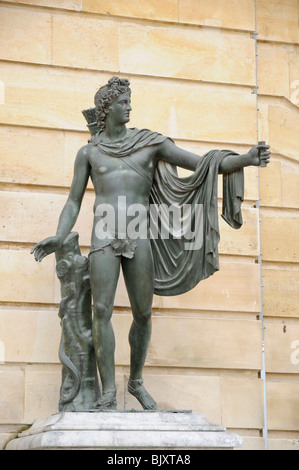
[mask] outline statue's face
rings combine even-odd
[[[131,104],[130,95],[127,93],[123,93],[118,96],[113,102],[110,106],[108,112],[107,116],[115,122],[115,124],[124,124],[130,121]]]

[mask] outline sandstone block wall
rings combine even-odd
[[[60,288],[55,272],[55,256],[49,256],[40,264],[35,263],[29,251],[36,242],[55,232],[60,211],[67,197],[77,150],[86,143],[89,135],[81,111],[93,105],[93,96],[99,87],[116,74],[130,79],[132,88],[132,127],[149,128],[170,136],[182,147],[199,154],[214,148],[229,148],[243,154],[256,143],[257,123],[256,113],[255,6],[255,0],[141,0],[129,2],[122,0],[11,0],[0,2],[0,198],[1,202],[0,247],[0,442],[1,446],[22,427],[57,411],[60,380],[58,349],[60,334],[58,311]],[[299,449],[299,265],[298,224],[299,194],[298,176],[299,172],[299,2],[295,0],[257,0],[259,121],[259,137],[272,145],[272,164],[266,169],[249,168],[245,170],[246,188],[243,210],[244,226],[235,232],[221,220],[220,271],[187,294],[171,298],[154,297],[153,335],[145,372],[148,385],[161,408],[191,409],[195,412],[203,412],[210,421],[226,426],[242,435],[247,449],[263,449],[264,407],[262,368],[262,324],[259,313],[264,313],[264,323],[269,447],[273,449]],[[126,392],[129,362],[128,335],[131,319],[129,301],[121,278],[118,289],[113,320],[117,342],[116,352],[119,407],[129,409],[139,406]],[[92,220],[93,189],[89,184],[77,224],[83,253],[88,253]],[[219,209],[221,205],[221,181],[219,177]],[[262,278],[258,257],[262,252]]]

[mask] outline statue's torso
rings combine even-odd
[[[114,198],[120,195],[125,196],[130,199],[130,203],[139,202],[146,203],[150,192],[150,185],[146,184],[146,179],[127,165],[123,160],[134,160],[152,179],[156,168],[156,147],[146,147],[133,153],[126,157],[122,158],[109,156],[101,152],[98,147],[95,146],[90,149],[89,161],[91,168],[91,175],[97,199],[101,202],[113,204]]]
[[[90,148],[89,161],[91,169],[90,173],[96,195],[94,209],[95,214],[93,231],[92,236],[92,246],[101,246],[96,235],[95,230],[100,215],[106,214],[103,211],[104,205],[109,205],[108,210],[115,214],[115,236],[122,235],[118,233],[118,225],[120,214],[126,213],[126,226],[137,216],[133,209],[134,205],[138,204],[148,210],[151,187],[150,180],[152,181],[155,172],[157,160],[156,156],[157,152],[157,146],[144,147],[126,157],[120,158],[107,155],[101,152],[97,145]],[[147,174],[147,179],[137,171],[124,162],[129,159],[132,160]],[[131,208],[128,215],[128,207]],[[134,206],[137,210],[139,206]]]

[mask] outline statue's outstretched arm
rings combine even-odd
[[[270,146],[265,144],[260,144],[251,148],[247,154],[241,155],[229,155],[224,158],[220,164],[219,169],[219,173],[224,174],[231,173],[240,169],[247,166],[265,166],[269,163],[270,159]]]
[[[224,174],[233,172],[247,166],[259,166],[263,160],[263,166],[266,166],[270,159],[270,147],[265,144],[261,144],[253,147],[247,154],[241,155],[229,155],[224,157],[219,167],[219,173]],[[183,168],[191,170],[195,170],[198,163],[201,157],[200,156],[184,150],[176,146],[173,141],[166,139],[159,147],[158,154],[158,158]]]
[[[200,156],[187,151],[176,146],[172,140],[168,139],[159,146],[157,155],[159,159],[160,159],[175,165],[189,170],[195,170],[199,161],[201,158]]]

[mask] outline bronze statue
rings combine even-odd
[[[87,145],[81,148],[76,157],[73,180],[68,199],[60,216],[56,235],[37,243],[32,250],[37,262],[60,248],[75,224],[89,177],[91,177],[95,190],[94,221],[91,241],[90,262],[90,278],[94,308],[92,324],[92,337],[102,385],[102,394],[93,408],[100,409],[116,409],[115,365],[114,360],[115,340],[111,322],[115,293],[121,266],[132,309],[133,320],[129,335],[131,351],[128,391],[138,399],[144,409],[155,410],[157,405],[143,385],[142,374],[151,335],[151,308],[154,293],[161,295],[176,295],[189,290],[219,269],[218,258],[219,234],[217,208],[217,184],[218,174],[223,174],[223,218],[235,229],[242,225],[241,205],[243,198],[243,167],[268,163],[270,156],[269,146],[263,144],[255,146],[245,156],[229,151],[213,150],[202,157],[178,148],[170,138],[145,129],[127,128],[131,110],[129,80],[114,77],[95,94],[95,113],[97,122],[88,123],[92,135]],[[177,226],[177,220],[170,220],[167,228],[160,216],[167,204],[179,209],[181,219],[191,221],[187,231]],[[189,178],[177,178],[176,166],[195,171]],[[192,245],[190,233],[196,236],[197,231],[202,236]],[[87,110],[84,114],[92,121],[93,110]],[[136,222],[136,210],[143,211],[142,215]],[[162,234],[168,229],[168,237]],[[185,206],[190,210],[182,213]]]

